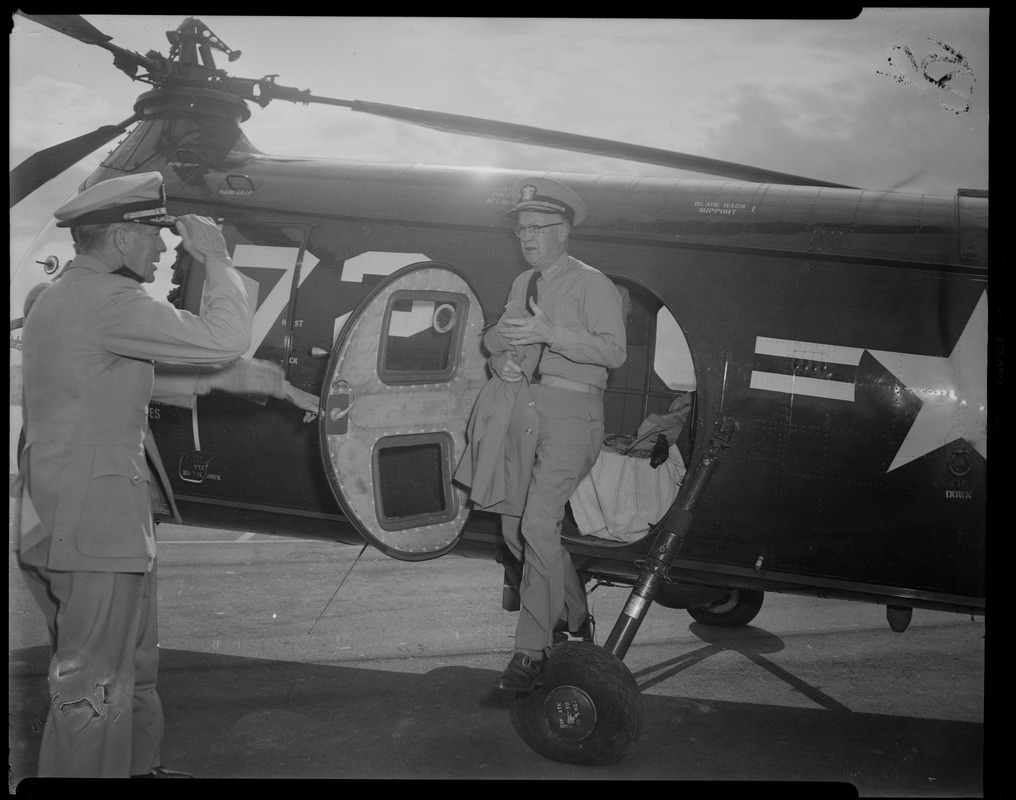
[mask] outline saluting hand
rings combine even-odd
[[[190,255],[207,266],[210,262],[231,263],[225,240],[215,221],[208,217],[193,215],[184,215],[177,218],[176,229],[181,238],[184,247]]]
[[[530,305],[534,316],[518,319],[503,319],[500,324],[500,331],[503,336],[514,344],[523,345],[543,343],[552,344],[555,338],[556,327],[539,307],[534,299]]]

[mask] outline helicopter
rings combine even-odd
[[[627,361],[610,375],[604,401],[607,433],[621,437],[679,405],[688,413],[672,445],[681,480],[670,503],[633,536],[587,532],[574,508],[561,535],[586,584],[631,587],[630,598],[603,645],[571,641],[554,648],[542,686],[514,698],[511,721],[526,744],[545,757],[576,764],[604,764],[624,758],[642,734],[642,699],[624,658],[651,606],[682,610],[708,626],[748,626],[771,591],[884,604],[891,629],[903,633],[917,608],[983,616],[985,606],[988,199],[985,191],[964,188],[947,197],[871,191],[740,164],[516,124],[370,102],[319,96],[266,78],[235,78],[215,65],[216,53],[233,62],[240,56],[194,17],[168,33],[169,56],[123,49],[78,15],[23,15],[84,44],[109,51],[118,70],[152,87],[138,97],[129,117],[34,155],[11,172],[11,206],[89,154],[123,136],[83,186],[133,172],[161,171],[171,211],[216,218],[256,305],[251,356],[279,363],[294,386],[320,397],[322,413],[314,425],[294,426],[291,409],[213,393],[189,410],[152,402],[148,416],[183,524],[371,545],[393,558],[418,562],[451,554],[495,560],[504,566],[503,607],[516,610],[521,569],[504,544],[496,516],[474,508],[453,473],[465,446],[468,415],[488,376],[480,331],[497,318],[519,264],[506,213],[518,171],[273,157],[258,151],[242,132],[251,108],[278,101],[326,105],[446,132],[544,146],[703,173],[710,180],[548,172],[584,197],[591,214],[572,236],[572,252],[605,272],[629,297]],[[50,278],[64,265],[45,231],[16,269],[12,296]],[[203,282],[202,267],[180,251],[168,302],[197,311]],[[22,323],[12,312],[12,344]]]

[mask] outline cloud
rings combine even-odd
[[[983,148],[974,143],[982,140],[966,129],[986,124],[983,114],[972,114],[962,121],[927,96],[922,97],[888,80],[876,79],[860,83],[834,83],[821,88],[769,87],[754,83],[739,84],[734,93],[734,119],[714,131],[713,149],[729,160],[876,190],[903,190],[951,195],[958,188],[987,188],[986,135]]]
[[[88,132],[102,125],[118,123],[130,116],[130,108],[117,108],[101,93],[101,89],[47,76],[33,76],[23,85],[12,86],[10,97],[11,108],[20,112],[11,114],[9,127],[12,167],[41,146],[49,146]],[[24,153],[19,159],[14,156]]]

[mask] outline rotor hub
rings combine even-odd
[[[197,87],[178,86],[169,88],[162,88],[147,92],[139,96],[134,106],[135,113],[142,117],[147,118],[169,113],[191,112],[198,114],[213,116],[222,121],[238,124],[247,120],[252,115],[245,100],[227,92]]]

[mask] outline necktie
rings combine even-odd
[[[538,302],[538,294],[537,283],[540,278],[540,273],[534,270],[528,282],[526,297],[526,311],[532,314],[531,307],[531,302]]]
[[[542,274],[534,270],[531,276],[527,287],[526,304],[526,310],[532,314],[531,307],[531,301],[538,303],[538,283]],[[539,357],[532,378],[532,382],[538,382],[541,376],[539,365],[539,361],[542,357],[545,344],[541,343]]]

